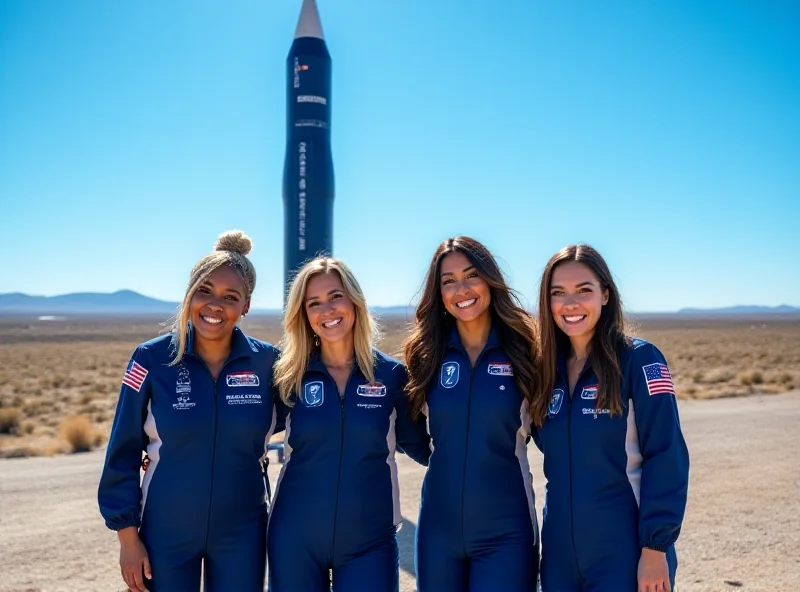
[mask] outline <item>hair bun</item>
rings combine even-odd
[[[252,246],[252,241],[244,232],[237,230],[229,230],[220,235],[215,244],[214,251],[232,251],[247,256],[251,250]]]

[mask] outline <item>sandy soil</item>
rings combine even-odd
[[[800,390],[789,394],[703,401],[681,401],[681,415],[692,458],[690,497],[684,529],[678,544],[679,565],[677,589],[681,592],[711,592],[733,590],[776,592],[798,590],[800,581]],[[49,458],[8,459],[0,461],[0,592],[123,591],[117,565],[118,549],[115,534],[105,529],[96,508],[95,491],[104,452]],[[401,455],[400,470],[404,524],[399,536],[401,545],[401,590],[413,591],[413,542],[419,492],[423,470]],[[531,444],[529,453],[537,491],[537,504],[540,514],[544,491],[540,455]],[[279,468],[273,463],[273,481]]]

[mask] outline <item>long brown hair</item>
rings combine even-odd
[[[530,405],[539,381],[536,329],[534,318],[522,307],[516,294],[508,285],[495,259],[486,247],[474,239],[463,236],[457,236],[446,240],[438,247],[431,261],[424,283],[423,292],[416,310],[414,326],[403,346],[409,377],[406,387],[410,399],[412,416],[417,418],[424,407],[428,389],[436,377],[444,356],[449,335],[455,321],[451,315],[446,315],[441,293],[440,282],[441,263],[446,255],[455,252],[463,253],[490,287],[491,300],[490,305],[492,322],[507,354],[511,358],[516,384]]]
[[[608,266],[597,250],[587,244],[576,244],[565,247],[552,256],[546,265],[541,280],[539,293],[538,318],[541,358],[542,362],[541,377],[532,409],[532,418],[536,426],[541,427],[545,419],[551,395],[556,379],[557,352],[570,352],[569,337],[558,327],[553,318],[550,305],[550,288],[554,270],[562,263],[573,261],[586,265],[599,281],[602,290],[608,290],[608,301],[602,308],[590,345],[589,358],[593,369],[598,378],[598,392],[596,408],[608,408],[612,416],[622,414],[620,353],[631,342],[626,334],[621,298]]]

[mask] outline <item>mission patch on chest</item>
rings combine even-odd
[[[387,392],[387,387],[381,383],[377,383],[373,385],[367,384],[362,385],[358,385],[357,390],[357,394],[361,396],[370,397],[381,397],[386,396]]]
[[[258,375],[254,372],[238,372],[236,373],[231,373],[226,376],[226,385],[229,387],[256,387],[260,384]]]
[[[511,363],[488,363],[488,374],[495,376],[514,376],[513,368]]]

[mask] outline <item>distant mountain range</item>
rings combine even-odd
[[[773,314],[795,314],[800,313],[800,308],[787,305],[781,305],[773,307],[752,305],[741,305],[729,307],[705,309],[697,308],[685,308],[678,310],[676,314],[687,315],[738,315],[743,316]]]
[[[67,315],[169,315],[175,312],[179,303],[155,299],[130,290],[122,290],[111,293],[74,293],[55,296],[36,296],[20,293],[0,294],[0,315],[62,316]],[[408,315],[413,313],[413,308],[402,306],[393,306],[389,307],[374,307],[373,312],[380,316]],[[252,309],[254,314],[278,314],[282,311],[274,309]]]
[[[56,296],[33,296],[21,293],[0,294],[0,314],[5,315],[17,314],[42,316],[71,315],[114,315],[173,314],[179,303],[151,298],[130,290],[121,290],[113,293],[74,293]],[[759,306],[738,306],[706,309],[692,308],[684,308],[672,314],[691,316],[727,315],[744,316],[780,314],[785,315],[800,314],[800,307],[784,305],[775,307]],[[381,316],[390,316],[401,315],[410,318],[413,314],[413,306],[390,306],[388,307],[374,307],[372,311]],[[254,309],[252,313],[275,314],[281,312],[273,309]]]
[[[74,293],[50,297],[42,296],[33,296],[21,293],[0,294],[0,314],[64,315],[71,314],[169,314],[175,311],[178,303],[164,301],[148,297],[130,290],[122,290],[112,293]]]

